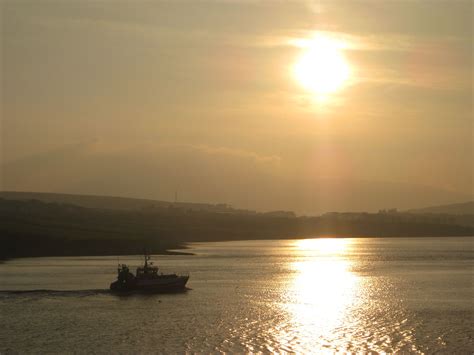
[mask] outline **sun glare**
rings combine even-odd
[[[306,252],[312,252],[323,255],[338,254],[344,253],[352,242],[350,239],[342,238],[315,238],[313,239],[303,239],[295,241],[294,246],[299,250]]]
[[[334,353],[343,338],[338,337],[339,332],[347,326],[353,306],[358,300],[360,278],[352,271],[353,261],[345,256],[352,251],[352,240],[339,238],[314,238],[294,241],[292,245],[295,257],[290,266],[294,273],[287,289],[287,301],[281,305],[291,316],[291,332],[287,333],[283,330],[279,336],[281,339],[296,338],[296,353],[306,353],[317,348],[320,341],[326,342],[328,353]]]
[[[300,85],[314,94],[319,97],[323,97],[336,91],[343,87],[350,75],[350,67],[343,54],[343,45],[341,42],[324,35],[318,35],[309,40],[301,40],[297,44],[305,50],[293,66],[293,75]]]

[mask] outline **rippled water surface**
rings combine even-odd
[[[198,243],[190,245],[194,256],[157,256],[153,259],[164,271],[189,272],[191,276],[187,292],[176,294],[119,296],[109,293],[108,286],[115,277],[117,257],[81,257],[19,259],[0,264],[0,310],[2,322],[0,333],[0,351],[37,352],[66,352],[131,353],[196,351],[201,352],[261,352],[280,351],[308,353],[361,352],[472,353],[474,349],[473,335],[474,295],[473,288],[474,238],[400,238],[386,239],[373,238],[369,239],[318,239]],[[140,263],[139,257],[121,257],[120,261],[136,266]]]

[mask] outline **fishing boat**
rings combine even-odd
[[[135,276],[126,264],[119,264],[117,271],[117,280],[110,284],[110,289],[113,291],[141,291],[160,292],[184,290],[190,275],[166,274],[160,273],[158,267],[153,265],[153,262],[150,261],[150,256],[145,253],[144,258],[144,265],[137,268]]]

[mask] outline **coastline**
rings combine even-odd
[[[205,211],[190,211],[182,209],[166,208],[147,210],[124,211],[95,209],[56,203],[47,203],[35,200],[27,201],[0,199],[0,260],[24,257],[110,255],[142,255],[144,248],[151,253],[163,255],[189,255],[186,244],[192,242],[209,242],[241,240],[296,239],[300,238],[333,237],[342,238],[367,237],[429,237],[474,236],[474,214],[462,217],[430,215],[419,216],[403,213],[364,213],[352,214],[336,213],[311,217],[279,216],[281,215],[220,213]]]
[[[9,256],[0,256],[0,264],[7,262],[9,260],[24,258],[31,258],[54,257],[76,257],[99,256],[115,256],[138,255],[142,255],[138,253],[129,253],[125,252],[117,253],[104,253],[100,252],[94,253],[70,253],[66,252],[64,253],[45,253],[29,254]],[[183,244],[175,247],[171,247],[164,249],[156,249],[152,250],[151,255],[176,255],[191,256],[195,255],[194,253],[182,251],[190,248],[187,244]]]
[[[358,238],[368,239],[372,238],[389,239],[395,238],[412,239],[437,238],[447,239],[457,237],[474,238],[474,235],[432,236],[434,235],[410,235],[388,236],[358,235],[327,235],[311,236],[300,235],[292,237],[280,237],[276,236],[273,238],[257,238],[223,239],[203,240],[188,242],[184,242],[175,246],[164,248],[153,249],[150,254],[153,255],[163,255],[161,256],[171,255],[180,256],[178,255],[189,256],[193,256],[197,254],[185,251],[184,250],[190,249],[189,243],[205,243],[224,242],[247,241],[283,240],[313,239],[326,238],[333,238],[337,239],[342,238],[349,238],[347,239]],[[76,257],[99,256],[115,256],[138,255],[143,255],[139,253],[122,251],[121,253],[105,252],[99,252],[77,253],[72,253],[68,252],[60,253],[43,253],[29,254],[10,256],[0,256],[0,264],[10,260],[24,258],[61,257]]]

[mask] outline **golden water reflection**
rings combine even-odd
[[[350,251],[352,243],[350,239],[322,238],[295,241],[294,246],[295,261],[291,263],[290,267],[293,272],[294,276],[289,282],[284,306],[289,314],[290,324],[287,328],[288,334],[282,334],[284,338],[297,338],[296,342],[301,351],[308,351],[315,348],[331,350],[342,350],[338,343],[341,336],[342,327],[348,322],[349,313],[357,299],[359,281],[358,276],[351,271],[353,262],[346,256]]]

